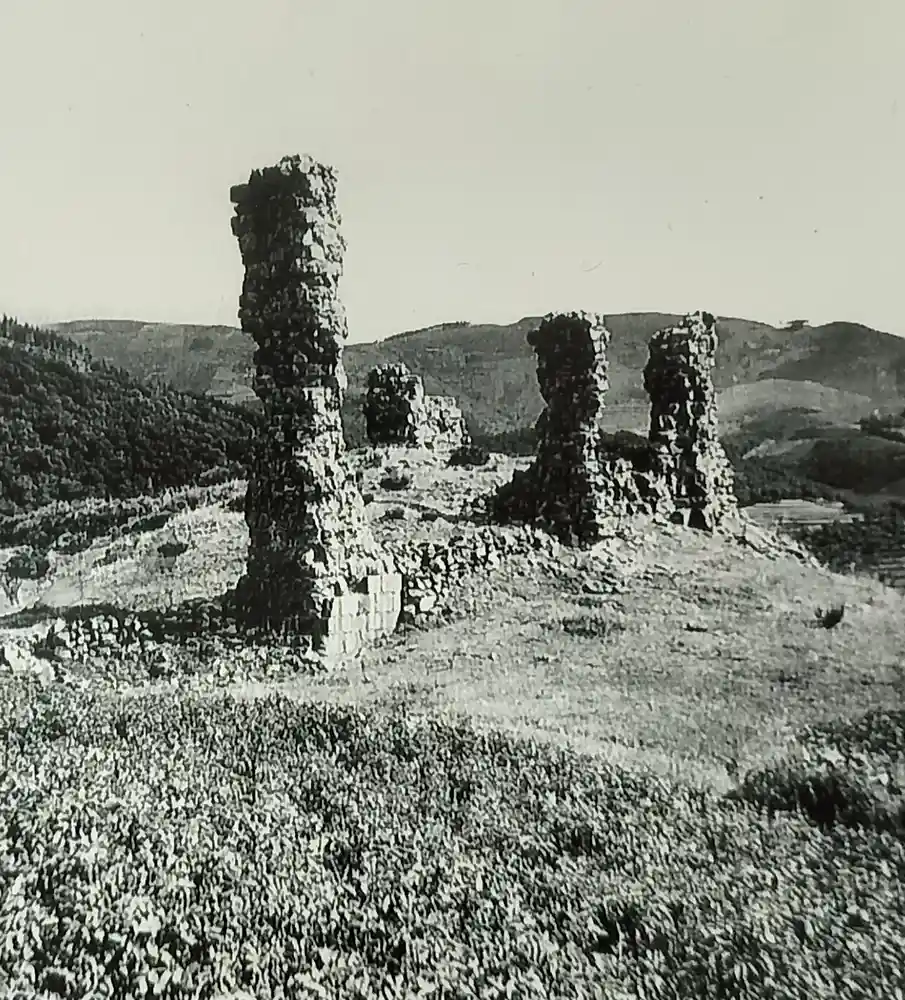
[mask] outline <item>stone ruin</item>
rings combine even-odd
[[[549,314],[527,338],[537,354],[538,383],[546,405],[536,424],[537,452],[532,465],[498,490],[490,505],[498,522],[518,521],[539,524],[567,543],[589,545],[604,537],[611,519],[639,514],[668,514],[691,525],[711,529],[735,507],[731,467],[718,441],[712,371],[717,341],[714,318],[703,312],[685,318],[678,327],[662,331],[652,339],[644,379],[652,403],[649,445],[628,456],[612,451],[599,427],[604,395],[608,387],[606,350],[611,336],[597,313]]]
[[[715,318],[705,311],[686,316],[677,326],[658,331],[650,341],[648,362],[644,370],[644,386],[651,399],[649,439],[675,507],[674,519],[710,531],[737,506],[733,489],[734,478],[732,467],[718,438],[716,395],[712,377],[718,341]]]
[[[238,241],[245,270],[239,313],[242,329],[256,341],[254,391],[263,405],[264,424],[255,445],[245,504],[249,543],[246,572],[232,596],[236,614],[246,625],[311,636],[315,649],[342,654],[355,652],[371,638],[392,632],[401,608],[401,580],[390,557],[378,546],[366,521],[363,499],[345,462],[340,406],[347,383],[342,361],[342,347],[347,334],[345,314],[337,294],[345,247],[335,202],[336,177],[332,169],[307,157],[285,157],[275,166],[253,171],[247,183],[230,189],[235,212],[231,227]]]
[[[364,404],[367,438],[372,445],[399,445],[452,451],[469,440],[463,416],[454,397],[425,395],[421,377],[410,372],[405,363],[390,363],[376,366],[369,372],[367,394]]]

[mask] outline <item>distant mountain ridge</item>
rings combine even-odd
[[[858,324],[842,322],[785,329],[741,318],[721,317],[717,320],[720,340],[714,379],[717,390],[732,390],[726,398],[736,420],[745,418],[744,396],[750,394],[754,409],[770,408],[759,383],[774,380],[783,385],[782,407],[813,410],[818,386],[830,391],[823,398],[829,423],[850,422],[873,407],[893,408],[905,406],[905,340]],[[378,363],[401,361],[423,377],[427,392],[457,396],[468,419],[492,434],[533,424],[543,406],[536,382],[535,356],[525,337],[539,325],[541,317],[526,317],[509,325],[450,323],[396,334],[376,343],[348,344],[344,352],[351,398],[362,395],[368,370]],[[206,394],[227,402],[255,405],[252,387],[254,344],[251,337],[234,327],[151,323],[128,320],[82,320],[53,325],[53,329],[147,383],[165,382],[182,391]],[[679,321],[677,313],[623,313],[604,316],[612,336],[608,353],[610,386],[606,397],[607,423],[625,426],[646,413],[647,400],[642,381],[649,339],[656,331]]]

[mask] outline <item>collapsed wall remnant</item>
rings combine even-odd
[[[659,331],[650,341],[648,362],[644,370],[644,385],[651,399],[650,442],[657,455],[657,463],[673,498],[676,517],[693,526],[710,530],[737,506],[733,486],[733,470],[718,439],[716,399],[712,376],[718,342],[715,317],[705,311],[688,315],[676,326]]]
[[[372,445],[400,445],[452,450],[467,442],[468,437],[463,416],[454,397],[425,395],[421,376],[411,373],[405,363],[389,363],[374,367],[369,373],[367,393],[364,404],[367,435]]]
[[[345,247],[335,202],[336,177],[332,169],[307,157],[285,157],[275,166],[253,171],[247,183],[230,189],[235,212],[231,227],[239,242],[245,273],[239,311],[242,328],[256,341],[254,391],[263,404],[264,424],[255,444],[245,506],[249,535],[247,567],[234,596],[235,609],[246,624],[310,634],[317,649],[355,652],[368,637],[393,631],[399,616],[401,581],[389,558],[376,543],[366,523],[363,500],[345,461],[340,410],[346,383],[341,351],[347,332],[345,315],[337,293]]]
[[[563,541],[586,543],[596,541],[607,513],[604,470],[600,461],[600,432],[598,420],[608,382],[606,351],[611,336],[596,313],[549,314],[527,338],[537,355],[537,378],[546,406],[536,423],[537,451],[534,463],[497,492],[491,507],[497,520],[539,522]]]
[[[565,542],[592,543],[602,536],[607,519],[643,514],[668,514],[692,526],[711,529],[735,507],[732,469],[718,440],[715,395],[712,378],[717,340],[714,318],[705,312],[686,317],[678,326],[661,331],[652,338],[643,382],[651,400],[651,424],[647,442],[626,450],[601,432],[599,421],[608,384],[606,352],[610,336],[596,313],[549,314],[527,338],[537,352],[539,389],[547,405],[536,423],[537,453],[532,465],[499,490],[490,503],[493,516],[500,521],[524,521],[541,523]]]

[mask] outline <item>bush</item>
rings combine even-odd
[[[39,580],[45,576],[50,568],[50,561],[47,554],[29,547],[14,554],[7,563],[5,567],[6,575],[13,579]]]
[[[449,457],[448,462],[449,466],[477,467],[486,465],[489,461],[490,457],[490,453],[485,449],[473,443],[462,445],[454,450]]]
[[[244,513],[246,504],[246,494],[241,494],[228,501],[225,505],[225,510],[235,513]]]
[[[141,533],[156,530],[165,526],[169,521],[172,515],[169,511],[160,513],[137,519],[125,528],[125,533]]]
[[[409,489],[412,484],[412,476],[401,470],[394,470],[389,472],[380,479],[379,484],[382,489],[390,491],[399,491]]]
[[[160,544],[157,548],[157,552],[164,558],[176,558],[188,550],[189,546],[187,543],[179,541],[168,541]]]
[[[762,808],[772,815],[778,812],[801,812],[814,824],[825,830],[838,826],[886,831],[905,835],[905,814],[901,804],[890,809],[878,800],[864,784],[853,775],[817,765],[782,763],[776,766],[746,774],[742,785],[730,795]]]
[[[560,621],[559,626],[564,632],[570,635],[582,638],[597,639],[605,638],[615,632],[624,631],[624,625],[620,622],[607,619],[598,614],[589,614],[584,616],[564,618]]]

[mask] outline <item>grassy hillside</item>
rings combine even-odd
[[[534,355],[524,338],[541,321],[536,316],[507,325],[453,323],[399,334],[376,343],[348,345],[345,354],[352,397],[363,392],[367,372],[374,364],[401,360],[423,375],[428,392],[457,396],[467,416],[488,432],[510,430],[534,422],[543,405],[536,384]],[[905,384],[896,373],[905,371],[905,339],[847,323],[789,331],[738,318],[721,318],[716,387],[723,390],[768,379],[811,383],[864,397],[868,405],[895,405],[905,393]],[[110,358],[139,378],[166,376],[177,389],[214,393],[230,400],[247,399],[253,363],[253,342],[237,329],[107,321],[80,321],[55,327],[101,357]],[[646,405],[641,373],[647,357],[647,344],[653,332],[678,320],[674,314],[638,313],[609,315],[605,318],[611,333],[608,407],[637,403]],[[857,399],[838,397],[848,416],[857,409]],[[738,413],[739,390],[732,398],[734,414]],[[815,398],[814,389],[802,390],[809,401]]]
[[[129,677],[122,656],[56,662],[41,686],[31,673],[0,668],[0,735],[6,748],[0,784],[0,981],[5,995],[209,997],[350,996],[626,997],[805,997],[816,1000],[894,997],[905,959],[905,736],[902,620],[905,598],[868,579],[835,575],[793,558],[771,533],[733,524],[713,536],[643,521],[625,525],[593,554],[557,550],[466,576],[456,584],[455,617],[394,635],[357,661],[316,673],[274,678],[267,647],[256,669],[237,669],[234,651],[203,671],[193,662],[163,681],[142,660]],[[225,487],[175,514],[118,536],[101,532],[83,553],[58,553],[33,607],[49,618],[86,599],[139,608],[223,590],[242,568],[247,533]],[[477,529],[455,515],[474,492],[510,477],[512,462],[478,470],[445,470],[412,460],[413,488],[392,494],[378,489],[382,470],[364,463],[372,529],[390,550],[416,532],[443,544]],[[187,543],[171,572],[147,558],[170,529]],[[845,617],[833,630],[815,627],[815,610],[845,604]],[[0,622],[0,647],[9,650],[25,630]]]
[[[244,470],[256,416],[221,402],[144,384],[109,363],[93,361],[64,339],[51,337],[39,330],[11,321],[0,324],[0,515],[30,510],[54,501],[106,496],[127,497],[202,480],[239,474]]]

